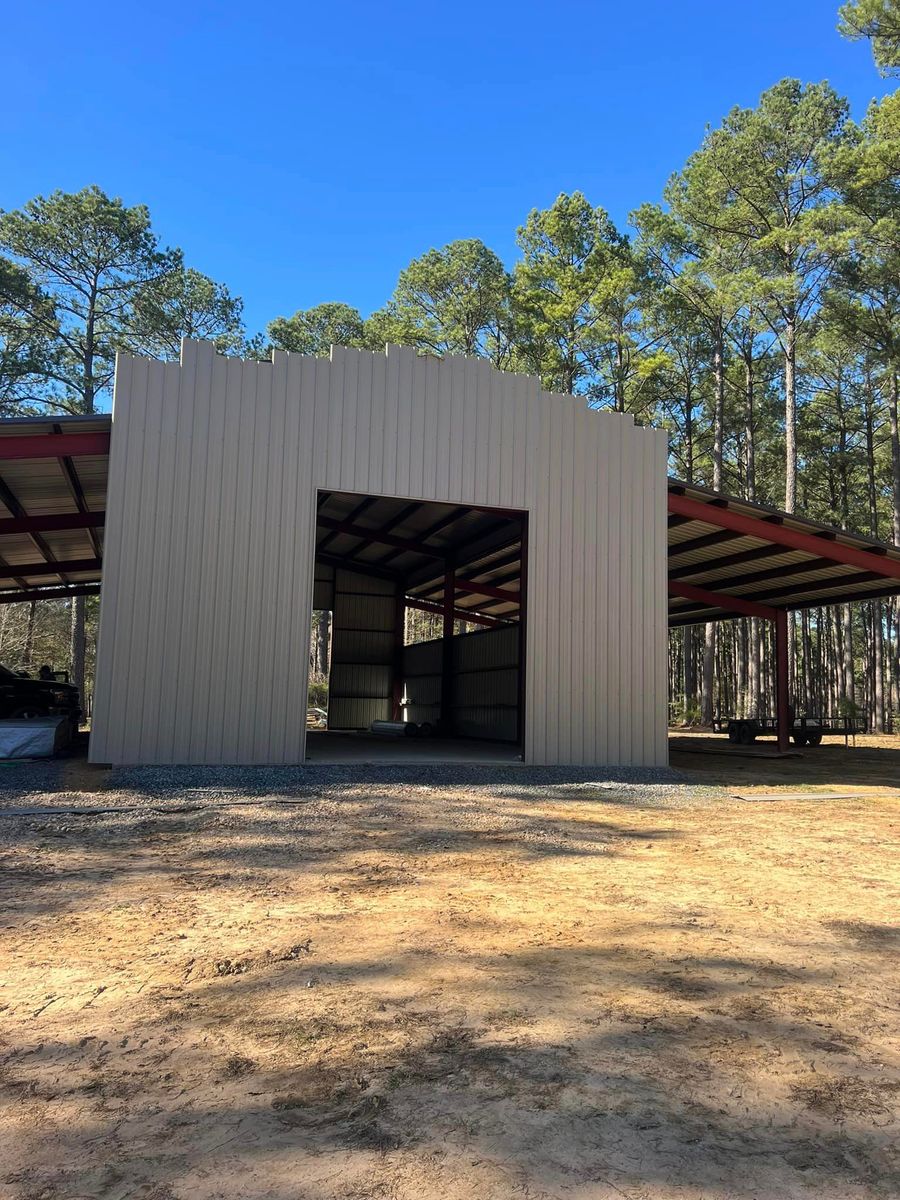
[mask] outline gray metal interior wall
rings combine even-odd
[[[331,667],[329,684],[328,724],[330,729],[366,729],[375,720],[389,720],[392,714],[392,695],[396,590],[393,583],[339,568],[335,573]]]
[[[514,742],[517,738],[519,631],[516,626],[506,628],[473,632],[453,639],[453,670],[452,701],[454,730],[459,736],[489,738]]]
[[[583,400],[544,393],[534,378],[496,372],[482,359],[424,357],[394,346],[382,354],[334,348],[330,360],[276,353],[271,364],[225,358],[206,343],[185,342],[180,363],[161,363],[122,354],[117,366],[91,759],[98,762],[292,763],[304,761],[308,649],[308,619],[313,597],[316,489],[520,509],[529,512],[529,550],[525,754],[530,763],[666,763],[666,438],[663,432],[636,427],[631,416],[588,411]]]
[[[464,634],[453,637],[451,659],[453,674],[451,693],[453,730],[457,736],[513,741],[518,738],[519,652],[519,628],[514,626]],[[403,677],[407,719],[419,723],[437,724],[441,716],[442,641],[436,640],[405,646],[403,656]]]
[[[442,665],[442,643],[439,639],[411,644],[404,647],[403,660],[404,716],[406,720],[419,724],[427,723],[436,726],[440,718]]]

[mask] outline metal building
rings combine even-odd
[[[792,734],[788,694],[788,612],[900,593],[900,548],[665,476],[665,435],[636,427],[629,416],[592,412],[574,397],[546,395],[535,380],[494,371],[482,360],[424,358],[392,347],[383,355],[335,349],[330,361],[276,354],[272,363],[243,362],[218,356],[204,343],[185,343],[181,364],[122,357],[116,383],[114,420],[107,413],[88,417],[15,417],[0,421],[0,605],[98,594],[103,591],[90,755],[96,762],[296,763],[320,757],[334,730],[363,730],[373,721],[401,717],[442,734],[433,743],[433,756],[533,763],[661,765],[666,759],[666,611],[669,627],[754,616],[774,628],[775,690],[769,702],[785,750]],[[328,734],[306,733],[308,642],[312,607],[333,614]],[[404,617],[412,609],[438,614],[435,640],[404,645]],[[335,733],[359,747],[362,734]]]
[[[574,397],[544,393],[535,379],[496,371],[481,359],[424,357],[392,346],[383,354],[335,348],[329,360],[276,352],[269,363],[217,356],[211,344],[185,342],[180,364],[120,356],[116,379],[104,542],[102,599],[91,759],[116,763],[295,763],[305,761],[309,618],[315,600],[335,613],[330,724],[354,729],[404,708],[408,720],[432,723],[444,733],[516,742],[526,762],[548,764],[666,764],[667,501],[666,434],[635,426],[631,416],[590,411]],[[445,636],[429,650],[398,645],[399,615],[408,604],[443,613]],[[470,616],[485,632],[452,638],[453,620]]]

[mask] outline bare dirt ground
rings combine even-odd
[[[703,783],[723,785],[733,791],[749,788],[756,791],[797,790],[807,787],[814,790],[858,791],[866,795],[884,789],[900,791],[900,735],[870,734],[856,736],[855,743],[845,746],[843,738],[828,738],[818,747],[791,751],[789,757],[777,757],[775,738],[761,738],[751,747],[732,746],[725,736],[679,729],[670,731],[670,758],[673,766]]]
[[[0,1196],[14,1200],[237,1200],[504,1200],[508,1197],[637,1200],[849,1200],[900,1195],[898,989],[900,981],[900,790],[880,786],[860,800],[739,801],[712,787],[514,786],[477,790],[448,786],[368,785],[304,795],[230,794],[231,804],[178,812],[179,798],[44,793],[39,804],[133,803],[126,814],[6,816],[0,822]]]

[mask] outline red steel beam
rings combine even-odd
[[[71,513],[5,518],[0,519],[0,534],[28,533],[75,529],[92,528],[105,525],[105,512],[90,512],[86,513]]]
[[[100,595],[100,583],[89,583],[66,588],[53,588],[0,592],[0,604],[5,604],[94,595]]]
[[[742,536],[751,536],[845,564],[858,567],[887,579],[900,579],[900,562],[869,550],[864,550],[777,523],[750,516],[728,509],[712,505],[669,492],[668,511],[714,525]],[[671,547],[670,554],[680,553],[677,547]]]
[[[784,547],[769,544],[719,557],[712,562],[703,562],[686,564],[670,568],[669,573],[670,578],[683,578],[688,576],[706,573],[714,569],[730,567],[766,559],[781,555],[787,552]],[[673,557],[675,551],[678,547],[672,547]]]
[[[446,557],[445,553],[422,545],[418,542],[394,536],[348,522],[326,517],[319,515],[316,520],[317,525],[339,533],[347,534],[365,541],[388,545],[397,549],[417,553],[429,557],[442,560]]]
[[[70,560],[48,562],[44,561],[28,564],[5,564],[0,570],[0,579],[13,579],[21,577],[48,576],[67,573],[75,573],[100,570],[103,562],[98,558]]]
[[[668,580],[668,594],[685,598],[712,607],[719,608],[745,615],[765,619],[775,619],[778,609],[739,597],[713,591],[680,581]],[[671,616],[677,617],[678,613],[676,609]],[[698,615],[698,621],[702,621],[702,615]]]
[[[0,436],[0,460],[54,458],[78,456],[100,456],[109,454],[110,434],[107,430],[91,432],[38,434],[20,436],[10,435]]]
[[[454,608],[454,619],[489,627],[504,627],[512,623],[510,621],[463,609]],[[407,607],[438,615],[443,615],[444,609],[443,604],[406,597],[405,602]]]
[[[457,578],[454,583],[455,589],[460,592],[488,597],[506,602],[519,603],[520,599],[520,592],[495,587],[487,583],[477,583],[473,581]]]

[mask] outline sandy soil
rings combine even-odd
[[[854,801],[743,802],[702,792],[651,805],[615,789],[553,787],[538,801],[510,786],[501,797],[425,787],[347,789],[342,798],[256,797],[251,805],[194,811],[3,819],[0,935],[0,1196],[14,1200],[211,1200],[216,1197],[276,1200],[502,1200],[506,1198],[837,1200],[900,1195],[900,1049],[897,1000],[900,977],[900,797],[889,793]]]
[[[855,744],[845,745],[843,738],[826,738],[819,747],[799,749],[792,747],[788,757],[776,757],[777,747],[774,738],[761,738],[751,747],[731,746],[726,736],[674,728],[669,734],[670,758],[672,765],[698,781],[720,785],[731,790],[778,790],[795,791],[804,788],[823,790],[858,791],[863,794],[890,793],[900,796],[900,734],[856,735]]]

